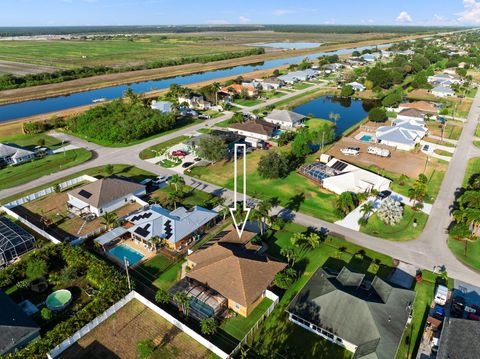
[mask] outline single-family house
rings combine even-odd
[[[286,310],[289,316],[289,320],[300,327],[352,352],[355,359],[390,359],[395,357],[413,305],[416,293],[412,290],[394,287],[379,277],[375,277],[371,282],[365,278],[364,274],[352,272],[345,267],[338,273],[320,267],[311,277],[300,292],[296,295]]]
[[[366,87],[362,84],[358,82],[353,82],[346,84],[349,85],[353,88],[354,91],[358,91],[361,92],[366,90]]]
[[[187,257],[187,265],[190,270],[186,273],[186,279],[192,285],[202,285],[226,298],[226,306],[246,318],[264,298],[267,290],[274,280],[276,274],[285,268],[287,264],[258,253],[259,246],[251,244],[250,240],[257,234],[245,230],[240,239],[232,226],[231,226],[220,233],[222,237],[214,243],[194,252]]]
[[[295,82],[302,81],[306,81],[314,78],[318,75],[318,71],[311,69],[305,69],[307,70],[295,71],[291,72],[284,75],[279,76],[278,79],[279,79],[285,83],[290,84],[297,83]]]
[[[0,143],[0,163],[5,163],[11,165],[11,164],[16,165],[36,158],[35,152],[27,150],[20,147]]]
[[[449,317],[444,322],[438,348],[437,359],[455,359],[478,358],[480,351],[480,341],[477,339],[480,338],[480,321]]]
[[[381,54],[377,53],[374,53],[370,54],[365,54],[360,56],[360,58],[369,63],[371,63],[377,61],[381,56]]]
[[[0,356],[2,357],[8,353],[14,352],[28,345],[32,341],[40,337],[40,328],[28,315],[24,313],[20,306],[15,303],[10,297],[0,290]]]
[[[344,65],[340,63],[330,63],[332,64],[327,64],[323,66],[323,69],[326,74],[330,74],[338,71],[344,67]]]
[[[414,149],[417,143],[420,143],[421,137],[418,133],[407,128],[400,126],[382,126],[376,129],[376,137],[378,142],[387,146],[393,147],[402,150],[409,151]]]
[[[428,132],[428,128],[425,125],[425,123],[423,119],[400,119],[398,118],[393,120],[392,124],[396,127],[400,127],[409,131],[414,132],[422,139],[426,136]]]
[[[18,259],[18,258],[36,247],[35,243],[35,239],[30,233],[7,218],[0,215],[0,269],[8,265]]]
[[[208,101],[206,101],[202,95],[200,95],[192,93],[192,94],[187,95],[183,96],[179,96],[177,100],[180,105],[186,104],[189,108],[197,110],[209,110],[212,106],[212,104]]]
[[[170,113],[172,110],[173,103],[166,101],[162,101],[152,100],[151,104],[151,108],[155,110],[157,110],[163,113]]]
[[[171,249],[178,249],[192,240],[195,240],[198,235],[202,234],[211,222],[218,216],[217,212],[198,206],[193,207],[190,211],[181,206],[173,211],[171,211],[156,204],[139,213],[129,216],[125,219],[130,225],[129,231],[133,240],[138,241],[147,245],[151,244],[152,238],[157,237],[162,241]]]
[[[425,113],[434,114],[434,115],[438,114],[438,108],[433,103],[425,101],[416,101],[408,103],[403,103],[398,106],[399,110],[407,109],[411,108],[412,109],[416,109]]]
[[[397,118],[395,119],[402,120],[415,120],[418,122],[424,123],[424,120],[426,115],[423,111],[413,108],[406,108],[408,109],[403,109],[399,112],[397,114]]]
[[[410,49],[406,49],[408,50],[398,51],[397,50],[397,55],[407,56],[411,56],[415,55],[415,51],[414,51]]]
[[[234,94],[239,95],[243,93],[241,92],[246,92],[247,96],[250,97],[254,97],[258,96],[258,90],[253,86],[245,86],[241,84],[232,84],[232,85],[221,87],[220,92],[228,94]]]
[[[455,91],[449,87],[446,87],[442,85],[441,85],[431,89],[431,93],[436,96],[439,97],[451,97],[455,95]]]
[[[454,75],[446,73],[441,73],[443,74],[436,74],[427,78],[428,83],[435,85],[451,86],[453,84],[457,84],[461,83],[461,79],[456,75]]]
[[[287,110],[281,110],[275,109],[263,119],[266,121],[278,125],[282,128],[287,129],[291,129],[296,127],[302,124],[306,116]]]
[[[260,141],[267,141],[274,136],[274,134],[278,127],[278,125],[262,120],[253,120],[246,122],[240,123],[236,123],[229,125],[228,130],[238,134],[246,137],[245,141],[250,143],[256,147]]]
[[[363,169],[346,162],[332,157],[327,159],[327,163],[316,162],[300,166],[299,173],[320,184],[326,189],[334,193],[339,194],[346,192],[360,193],[371,192],[372,190],[381,191],[389,189],[391,182],[390,180],[374,173]]]
[[[261,79],[257,79],[256,81],[259,85],[261,89],[265,91],[276,90],[284,86],[284,82],[281,79],[273,77],[269,77],[271,78]]]
[[[392,56],[393,56],[393,52],[391,51],[385,50],[381,50],[381,53],[382,57],[388,58]]]
[[[70,211],[78,215],[89,214],[93,214],[97,216],[101,216],[107,212],[112,212],[131,201],[137,201],[138,197],[146,194],[146,187],[137,183],[118,178],[110,177],[97,180],[72,190],[68,192],[68,199],[67,206]]]

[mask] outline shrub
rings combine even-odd
[[[396,201],[391,198],[386,198],[381,204],[377,212],[378,217],[387,225],[394,225],[398,224],[401,220],[403,216],[403,208],[402,204],[398,201]]]
[[[352,86],[350,85],[345,85],[347,86],[343,86],[341,90],[341,94],[339,94],[343,97],[349,97],[353,95],[354,94],[354,90]]]
[[[41,309],[41,316],[43,320],[48,321],[53,318],[53,314],[51,310],[45,307]]]
[[[295,281],[297,276],[296,271],[292,268],[288,268],[276,274],[275,277],[274,282],[277,287],[284,289],[288,289]]]
[[[215,319],[216,318],[207,318],[200,321],[201,330],[202,334],[207,335],[211,335],[215,334],[218,329],[218,324]]]
[[[265,155],[261,157],[258,166],[258,171],[261,177],[268,179],[285,178],[289,173],[289,160],[285,154],[274,151],[270,151]]]
[[[387,117],[387,115],[385,109],[377,107],[375,108],[373,108],[369,111],[368,116],[369,120],[373,121],[374,122],[382,122],[386,121]]]
[[[39,259],[32,259],[27,262],[26,273],[27,278],[32,281],[40,278],[45,276],[46,275],[48,270],[46,261]]]
[[[142,359],[147,359],[152,356],[155,350],[155,346],[152,340],[147,339],[145,340],[139,341],[137,344],[137,353],[139,358]]]

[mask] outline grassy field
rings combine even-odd
[[[92,154],[91,152],[85,149],[77,149],[46,156],[43,158],[13,166],[7,166],[0,170],[0,190],[17,186],[47,175],[69,168],[73,167],[87,161],[91,158]]]
[[[248,186],[247,191],[249,195],[258,198],[269,198],[276,197],[280,200],[282,205],[288,208],[297,209],[304,213],[332,222],[337,221],[339,217],[335,210],[334,205],[336,195],[326,192],[317,184],[303,177],[294,171],[286,178],[270,180],[262,178],[258,173],[256,169],[260,159],[265,153],[265,151],[258,150],[248,155],[247,160]],[[190,174],[191,175],[207,182],[231,189],[234,187],[233,168],[233,161],[221,161],[207,167],[193,167]]]
[[[246,47],[239,44],[225,45],[215,36],[157,36],[150,36],[146,35],[135,39],[119,37],[114,39],[100,39],[84,41],[80,40],[24,41],[1,41],[0,48],[3,59],[21,62],[53,66],[64,68],[103,65],[109,66],[130,65],[138,64],[150,61],[176,59],[182,57],[212,55],[227,52],[244,51]]]
[[[448,157],[452,157],[453,156],[453,152],[452,154],[451,152],[439,149],[435,149],[434,152],[435,153],[442,156]]]
[[[180,143],[185,140],[188,139],[188,136],[180,136],[150,147],[140,152],[139,156],[142,160],[153,158],[157,156],[157,153],[169,148],[175,145]]]
[[[0,138],[0,143],[7,144],[14,144],[21,147],[32,150],[35,146],[41,145],[42,147],[46,147],[50,149],[54,149],[59,147],[63,144],[59,140],[51,136],[42,133],[40,134],[22,134],[11,136],[4,137]]]
[[[480,173],[480,157],[476,157],[478,158],[473,158],[469,160],[466,171],[463,184],[465,186],[467,183],[469,179],[473,174]]]
[[[457,240],[450,237],[448,241],[448,246],[452,252],[460,261],[477,270],[480,270],[480,239],[473,242],[467,242],[466,247],[467,247],[465,255],[465,240]]]
[[[238,99],[233,102],[241,106],[249,107],[257,105],[263,102],[261,101],[263,100],[255,99]]]
[[[270,356],[275,352],[288,358],[288,353],[295,353],[298,358],[318,358],[323,359],[352,357],[350,353],[318,336],[300,328],[289,321],[285,309],[290,302],[306,283],[317,268],[325,265],[333,269],[339,269],[346,264],[353,271],[365,273],[370,280],[376,275],[386,279],[392,271],[392,258],[383,254],[371,251],[337,238],[329,237],[316,249],[303,251],[300,259],[296,265],[301,274],[299,278],[285,293],[271,315],[267,319],[262,327],[262,330],[256,333],[253,346],[260,354]],[[417,295],[414,305],[414,317],[412,323],[407,328],[399,349],[398,359],[403,358],[412,358],[420,334],[427,305],[431,302],[435,287],[432,282],[425,280],[415,285]],[[290,237],[297,232],[305,232],[307,228],[294,224],[288,224],[284,230],[278,232],[269,239],[269,245],[268,254],[281,259],[280,249],[290,246]],[[428,272],[424,272],[424,278],[427,277]]]
[[[415,239],[421,234],[425,226],[428,216],[424,213],[420,211],[414,211],[410,206],[405,206],[404,211],[404,215],[402,219],[398,224],[391,226],[386,225],[383,221],[378,218],[377,214],[373,214],[369,219],[367,225],[361,227],[361,232],[378,237],[394,241],[402,241]],[[416,218],[417,224],[415,228],[413,224]]]

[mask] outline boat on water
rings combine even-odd
[[[99,99],[95,99],[91,102],[95,103],[98,103],[107,101],[107,99],[105,98],[97,98]]]

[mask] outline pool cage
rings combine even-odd
[[[301,166],[298,171],[302,175],[312,180],[321,184],[325,178],[331,177],[337,175],[337,171],[330,167],[322,163],[313,163]]]
[[[0,268],[6,266],[10,263],[35,247],[35,238],[25,230],[5,217],[0,217]]]

